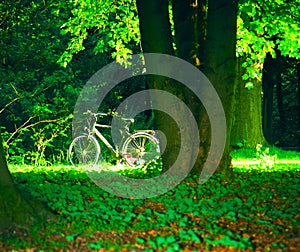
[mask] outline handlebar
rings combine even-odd
[[[102,117],[108,116],[111,115],[115,117],[119,117],[121,120],[125,120],[124,121],[133,123],[134,121],[134,119],[132,118],[125,118],[120,116],[116,114],[108,113],[93,113],[92,111],[88,110],[86,111],[88,112],[84,112],[84,114],[88,114],[94,116],[96,118],[97,116]]]

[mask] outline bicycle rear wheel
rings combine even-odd
[[[88,135],[82,135],[77,137],[76,137],[72,142],[69,148],[68,155],[68,157],[72,165],[77,166],[91,166],[95,165],[98,161],[100,154],[100,148],[99,144],[95,138],[95,137]]]
[[[122,155],[128,164],[129,166],[133,167],[140,166],[144,166],[148,164],[157,160],[160,156],[159,143],[157,139],[153,136],[149,134],[139,132],[132,135],[128,138],[126,140],[124,143],[122,150]]]

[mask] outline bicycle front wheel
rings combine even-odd
[[[69,148],[68,155],[68,157],[72,165],[77,166],[91,166],[95,165],[98,161],[100,154],[100,148],[99,144],[95,138],[95,137],[88,135],[82,135],[77,137],[76,137],[72,142]]]
[[[159,143],[157,139],[153,136],[149,134],[145,133],[139,133],[139,132],[132,135],[128,138],[126,140],[124,143],[122,150],[122,154],[128,165],[132,167],[139,166],[144,166],[148,164],[149,163],[156,161],[160,156]]]

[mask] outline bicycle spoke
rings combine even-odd
[[[69,153],[69,158],[72,164],[76,166],[78,165],[91,166],[97,163],[99,156],[100,153],[100,149],[99,145],[94,137],[90,136],[80,136],[76,138],[75,138],[71,144],[70,146]]]
[[[154,161],[159,158],[160,154],[159,151],[159,147],[157,139],[151,135],[143,133],[144,134],[142,134],[137,133],[126,140],[123,147],[123,151],[124,157],[129,165],[131,166],[135,166],[146,165],[151,162]]]

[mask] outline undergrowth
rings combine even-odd
[[[300,249],[300,180],[299,167],[293,166],[291,170],[286,162],[285,169],[265,168],[256,165],[252,169],[247,166],[235,168],[234,176],[229,178],[221,174],[216,174],[204,184],[198,184],[196,177],[190,176],[172,190],[160,196],[147,199],[123,199],[108,193],[94,184],[84,172],[67,166],[53,167],[11,167],[16,184],[22,191],[26,191],[36,199],[46,204],[56,215],[60,221],[32,230],[32,235],[27,237],[1,236],[0,247],[9,251],[41,250],[46,251],[60,250],[95,251],[225,251],[288,251]]]

